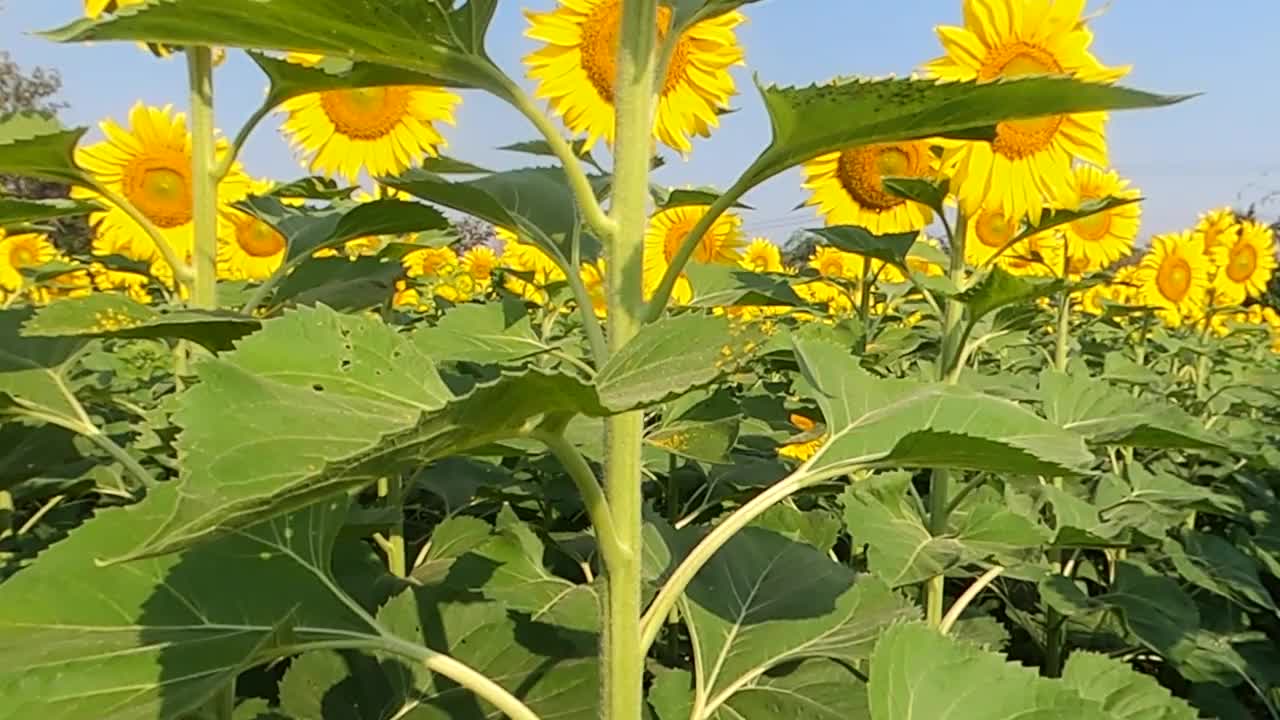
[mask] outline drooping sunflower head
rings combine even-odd
[[[964,0],[964,27],[941,26],[935,29],[946,54],[926,64],[926,73],[938,79],[987,81],[1034,75],[1066,75],[1093,82],[1113,82],[1128,73],[1128,68],[1105,68],[1089,50],[1093,37],[1083,18],[1084,3],[1079,0]],[[1035,223],[1040,221],[1045,199],[1056,200],[1064,195],[1073,157],[1104,167],[1108,165],[1104,128],[1107,114],[1095,112],[998,123],[994,142],[946,142],[942,164],[944,174],[953,178],[952,188],[966,212],[975,213],[986,204],[1011,217],[1030,216]]]
[[[9,235],[0,227],[0,289],[10,293],[18,292],[25,284],[22,272],[23,268],[34,268],[53,261],[58,253],[46,234],[26,233]]]
[[[646,231],[644,245],[644,287],[647,295],[655,289],[683,243],[709,209],[709,206],[680,206],[659,211],[651,217]],[[731,212],[720,215],[700,239],[689,261],[696,263],[737,265],[740,260],[743,241],[741,217]],[[682,277],[674,293],[679,302],[687,302],[692,296],[692,289]]]
[[[178,255],[190,254],[193,246],[193,189],[191,173],[191,143],[184,114],[173,112],[171,106],[156,109],[137,102],[130,112],[130,127],[126,129],[109,119],[100,124],[107,140],[77,149],[76,162],[100,183],[129,201],[153,224]],[[148,263],[158,257],[158,252],[150,236],[125,212],[109,202],[102,201],[108,209],[90,214],[90,222],[97,231],[92,250],[99,255],[117,254]],[[237,161],[217,188],[220,210],[225,212],[230,204],[245,197],[250,191],[251,181]],[[72,197],[100,199],[92,189],[72,188]],[[220,137],[215,147],[219,159],[229,151],[229,144]],[[226,222],[219,222],[219,232],[224,238],[229,230]]]
[[[530,77],[537,81],[537,97],[547,99],[573,133],[586,134],[589,147],[602,137],[611,146],[614,138],[614,105],[622,0],[559,0],[556,8],[548,12],[526,12],[530,26],[525,35],[546,44],[525,58]],[[676,42],[666,76],[661,83],[653,132],[660,141],[683,154],[691,150],[690,136],[707,137],[718,124],[718,113],[737,92],[728,68],[743,62],[744,54],[733,30],[746,19],[740,12],[730,12],[693,24]],[[665,37],[671,25],[671,10],[664,6],[659,8],[657,35]]]
[[[1101,269],[1130,254],[1139,229],[1141,214],[1140,204],[1135,202],[1081,218],[1065,226],[1066,248],[1072,258],[1084,258],[1089,269]],[[1093,166],[1081,164],[1076,167],[1068,180],[1066,194],[1059,200],[1063,208],[1076,209],[1091,201],[1111,197],[1126,199],[1136,199],[1140,197],[1139,191],[1128,187],[1130,182],[1123,179],[1114,171],[1104,171]]]
[[[1203,313],[1205,298],[1210,285],[1208,260],[1190,231],[1160,235],[1152,238],[1151,247],[1141,261],[1135,279],[1139,286],[1138,297],[1141,304],[1157,308],[1162,319],[1170,326],[1176,327],[1188,321],[1197,321]]]
[[[1201,214],[1193,231],[1193,236],[1198,242],[1203,253],[1207,256],[1211,256],[1213,248],[1222,245],[1234,245],[1240,233],[1240,224],[1233,209],[1225,207],[1206,212]]]
[[[933,178],[937,175],[938,163],[928,142],[917,141],[857,147],[820,156],[805,164],[805,187],[813,192],[806,204],[815,206],[828,225],[854,225],[863,227],[876,234],[898,233],[922,229],[932,221],[932,211],[928,208],[885,191],[883,179],[889,177]]]
[[[772,242],[765,238],[754,238],[743,251],[739,263],[745,269],[761,273],[779,273],[784,272],[784,266],[782,261],[780,248]]]
[[[434,157],[448,143],[435,126],[439,123],[454,124],[454,112],[461,98],[447,89],[425,86],[382,86],[328,91],[297,96],[284,102],[280,109],[288,115],[282,124],[282,130],[296,149],[307,157],[309,170],[333,177],[342,176],[355,183],[363,169],[372,177],[398,174],[417,164],[425,157]],[[289,56],[290,62],[313,66],[322,60],[318,56],[294,53]]]
[[[1255,221],[1247,220],[1239,224],[1238,229],[1231,241],[1221,240],[1210,249],[1210,257],[1217,270],[1213,280],[1213,285],[1220,302],[1228,304],[1241,304],[1247,298],[1258,298],[1264,293],[1277,266],[1275,233],[1271,228]]]

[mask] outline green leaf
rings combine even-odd
[[[814,549],[761,528],[747,527],[719,550],[693,580],[680,602],[694,650],[696,705],[708,712],[726,703],[742,686],[755,682],[770,670],[793,661],[808,658],[829,658],[851,663],[867,659],[878,634],[889,625],[916,617],[918,611],[880,582],[868,577],[859,578],[850,570]]]
[[[798,337],[794,341],[808,394],[821,406],[829,438],[808,463],[810,473],[832,474],[859,467],[948,467],[1032,475],[1071,475],[1094,461],[1079,436],[1059,428],[1015,403],[953,385],[873,378],[846,349],[817,338]]]
[[[1199,713],[1182,700],[1174,697],[1151,676],[1139,673],[1127,664],[1096,653],[1078,651],[1072,653],[1063,669],[1062,681],[1084,698],[1100,704],[1111,720],[1197,720]]]
[[[21,412],[34,412],[73,424],[83,423],[79,402],[75,399],[70,376],[72,367],[86,341],[81,338],[28,338],[20,335],[20,329],[32,315],[31,309],[0,310],[0,414],[6,410],[5,406],[11,404]]]
[[[672,8],[674,12],[673,27],[683,30],[700,21],[716,17],[735,10],[744,5],[760,1],[758,0],[662,0],[662,4]]]
[[[512,473],[498,465],[488,462],[471,458],[455,457],[434,462],[415,475],[414,484],[437,496],[444,504],[446,512],[454,514],[466,507],[486,488],[498,489],[515,482]]]
[[[666,401],[714,382],[752,353],[760,339],[754,328],[734,323],[724,317],[691,313],[669,318],[647,325],[599,370],[596,381],[602,404],[617,412]]]
[[[484,88],[502,97],[511,96],[508,87],[485,54],[484,36],[496,5],[495,0],[471,0],[457,7],[407,0],[390,0],[373,5],[353,6],[337,0],[227,0],[212,4],[197,0],[166,0],[108,14],[96,20],[82,19],[43,35],[58,42],[128,40],[180,46],[193,45],[225,46],[264,50],[291,50],[382,64],[414,71],[435,85]]]
[[[327,58],[317,65],[309,66],[255,52],[248,52],[250,57],[268,77],[270,85],[263,107],[272,108],[294,97],[310,93],[357,88],[392,86],[419,86],[436,84],[435,79],[430,76],[391,66],[366,63],[356,63],[344,58]]]
[[[712,308],[728,306],[795,306],[804,304],[791,285],[793,278],[782,274],[758,273],[732,266],[717,264],[689,263],[684,272],[693,288],[693,296],[687,306],[698,308]]]
[[[704,718],[711,720],[776,720],[783,717],[792,720],[865,720],[870,717],[865,682],[839,662],[818,658],[785,665],[756,679],[739,690],[722,705],[708,712],[694,714],[690,672],[662,667],[655,672],[655,679],[649,694],[649,702],[657,712],[659,720],[686,720]]]
[[[754,521],[753,525],[773,532],[796,542],[804,543],[824,553],[829,552],[835,544],[842,529],[841,519],[832,512],[819,509],[807,511],[802,511],[785,503],[772,507]]]
[[[940,215],[944,213],[943,207],[950,190],[950,181],[947,177],[935,180],[907,177],[885,177],[881,180],[885,191],[891,194],[916,202],[929,208]]]
[[[1136,398],[1121,389],[1083,375],[1069,375],[1047,368],[1040,376],[1040,392],[1047,419],[1065,429],[1078,433],[1093,443],[1155,448],[1223,448],[1221,441],[1204,431],[1200,423],[1179,408],[1167,403]]]
[[[1037,279],[1013,275],[999,267],[994,267],[975,284],[958,295],[954,298],[966,304],[969,311],[969,323],[974,324],[991,312],[1007,306],[1024,303],[1053,293],[1060,289],[1060,282],[1055,280]]]
[[[666,424],[645,436],[645,442],[677,456],[714,464],[731,464],[729,454],[736,442],[741,422],[736,416],[710,420],[680,420]]]
[[[424,559],[412,572],[413,579],[422,584],[438,584],[445,578],[449,570],[461,557],[485,545],[491,538],[493,529],[488,522],[472,516],[456,516],[445,519],[434,528],[430,536],[430,547]]]
[[[393,293],[396,279],[403,276],[404,270],[400,263],[377,257],[358,257],[354,261],[342,256],[307,260],[286,276],[275,291],[269,308],[271,312],[290,306],[307,306],[324,305],[340,311],[356,312],[382,306]]]
[[[501,150],[551,158],[559,158],[548,142],[542,138],[528,141],[519,142],[497,148]],[[570,142],[575,155],[594,168],[603,172],[602,168],[589,150],[585,138]]]
[[[737,183],[751,187],[789,168],[823,154],[855,146],[938,137],[992,138],[998,122],[1070,113],[1165,106],[1182,101],[1186,96],[1164,96],[1061,77],[1035,77],[984,82],[938,82],[920,79],[892,79],[882,80],[840,79],[831,83],[800,88],[771,86],[760,88],[772,125],[773,141]]]
[[[12,228],[61,218],[82,216],[101,209],[98,204],[83,200],[57,199],[31,200],[6,197],[0,197],[0,228]]]
[[[1010,248],[1023,240],[1055,228],[1124,206],[1140,202],[1143,198],[1128,198],[1107,197],[1088,200],[1075,209],[1055,209],[1045,213],[1038,224],[1030,224],[1015,236],[1005,245]]]
[[[0,174],[23,176],[76,185],[84,185],[88,179],[74,161],[75,147],[87,131],[85,127],[66,131],[54,118],[34,114],[18,114],[0,117]]]
[[[1193,600],[1185,594],[1174,580],[1158,573],[1148,566],[1130,561],[1119,561],[1116,566],[1116,578],[1114,586],[1109,593],[1094,599],[1096,603],[1118,610],[1132,633],[1148,647],[1166,657],[1175,657],[1184,652],[1194,633],[1200,626],[1199,612]]]
[[[125,565],[99,567],[96,560],[127,552],[159,527],[178,502],[179,488],[170,484],[158,487],[138,506],[104,511],[40,556],[34,565],[0,584],[0,649],[7,661],[0,669],[0,720],[69,720],[111,718],[142,720],[182,717],[250,665],[305,649],[309,643],[378,636],[337,587],[330,571],[330,557],[347,509],[345,500],[336,499],[237,533],[191,551]],[[245,600],[244,588],[254,588],[252,603]],[[233,571],[237,582],[226,583],[227,572]]]
[[[421,203],[385,198],[363,203],[340,204],[324,210],[286,205],[275,196],[260,197],[254,196],[243,201],[237,206],[278,230],[286,239],[288,260],[311,256],[317,250],[337,247],[350,240],[369,236],[402,235],[434,230],[446,230],[451,227],[447,219],[436,209]]]
[[[308,652],[292,660],[279,685],[280,708],[289,718],[306,719],[380,720],[395,711],[397,698],[392,695],[389,678],[383,675],[376,661],[367,656],[325,650]]]
[[[450,394],[429,359],[412,339],[368,316],[340,315],[325,308],[296,311],[264,324],[263,330],[241,341],[236,350],[199,365],[200,383],[180,397],[174,422],[183,429],[177,444],[184,471],[179,479],[183,499],[163,527],[129,555],[135,557],[168,552],[393,475],[419,469],[431,461],[521,434],[531,422],[556,411],[604,415],[592,388],[574,377],[533,370],[502,375],[461,395]]]
[[[1085,700],[1063,683],[1040,677],[1036,669],[1007,661],[1002,656],[950,639],[921,624],[903,624],[890,629],[881,636],[871,661],[869,690],[871,720],[1113,720],[1097,703]]]
[[[497,564],[481,591],[490,599],[500,601],[512,610],[527,614],[531,620],[592,633],[600,631],[599,600],[595,588],[589,585],[577,584],[549,572],[543,564],[545,546],[529,526],[519,521],[507,507],[499,516],[497,535],[476,552]]]
[[[74,337],[167,338],[189,340],[214,351],[230,350],[236,340],[257,330],[261,324],[258,320],[228,312],[180,309],[163,311],[137,302],[123,295],[108,293],[96,293],[83,297],[61,299],[39,310],[23,327],[23,334],[29,337]]]
[[[378,615],[378,622],[401,639],[449,654],[513,693],[540,717],[589,720],[597,717],[599,696],[596,658],[594,653],[562,638],[553,628],[515,621],[503,604],[495,602],[450,601],[436,585],[409,589],[392,599]],[[396,715],[405,720],[485,720],[499,716],[496,710],[450,681],[432,674],[420,664],[404,668],[406,712]]]
[[[844,225],[810,229],[807,232],[817,235],[838,249],[902,268],[906,268],[906,258],[919,236],[919,232],[914,232],[884,235],[876,235],[861,227]]]
[[[1165,541],[1164,549],[1180,575],[1189,582],[1234,602],[1246,608],[1257,607],[1279,614],[1280,612],[1260,577],[1255,561],[1231,543],[1217,536],[1190,530],[1183,533],[1180,543],[1172,539]]]
[[[455,307],[446,312],[435,326],[423,328],[414,333],[414,342],[419,351],[439,363],[463,361],[477,363],[504,363],[537,355],[552,349],[535,336],[528,314],[522,304],[490,302],[482,304],[468,304]]]
[[[267,193],[266,197],[277,198],[320,200],[329,201],[349,198],[358,188],[354,186],[339,186],[334,179],[321,176],[309,176],[278,185]]]
[[[908,489],[911,479],[909,473],[897,472],[879,475],[847,489],[842,498],[845,523],[856,545],[867,544],[869,569],[892,587],[914,584],[945,573],[958,565],[1039,547],[1048,539],[1048,531],[1003,505],[985,501],[951,517],[946,533],[936,535],[930,532]]]
[[[657,188],[655,192],[655,199],[658,210],[666,210],[680,207],[701,206],[709,206],[713,204],[721,197],[722,193],[714,189],[677,188],[667,189]],[[753,210],[751,206],[736,201],[731,207],[732,209]]]

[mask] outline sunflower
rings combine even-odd
[[[480,245],[467,250],[462,256],[459,263],[461,271],[468,276],[474,284],[474,292],[483,294],[491,289],[493,272],[499,265],[499,259],[497,255],[490,247]]]
[[[503,267],[530,278],[519,277],[513,273],[506,273],[504,277],[504,286],[511,292],[535,304],[544,305],[549,301],[549,296],[545,289],[549,285],[567,280],[564,271],[552,257],[535,245],[521,241],[515,233],[499,226],[495,231],[497,238],[504,243],[500,260]]]
[[[29,289],[28,295],[32,303],[36,305],[45,305],[57,299],[85,297],[91,294],[93,289],[93,281],[87,269],[83,268],[78,268],[43,280]],[[54,256],[55,261],[67,261],[66,256]]]
[[[938,26],[937,33],[946,54],[926,64],[927,74],[945,81],[987,81],[1031,75],[1064,74],[1084,81],[1110,83],[1128,74],[1129,68],[1106,68],[1088,51],[1093,39],[1082,15],[1085,3],[1081,0],[964,0],[964,27]],[[998,123],[993,142],[943,142],[942,172],[951,178],[962,209],[972,214],[987,205],[1014,219],[1028,216],[1038,224],[1046,200],[1056,200],[1066,196],[1073,157],[1104,167],[1108,165],[1104,127],[1108,116],[1102,111]]]
[[[336,90],[307,94],[288,99],[280,107],[287,115],[281,126],[294,148],[309,156],[309,169],[331,177],[341,175],[354,184],[363,168],[371,176],[396,175],[415,165],[424,157],[434,157],[447,143],[435,127],[436,123],[454,124],[454,111],[461,98],[447,89],[425,86],[385,86]],[[287,56],[290,62],[311,66],[323,60],[319,56],[294,53]]]
[[[20,291],[24,286],[24,278],[21,272],[22,268],[33,268],[49,263],[57,257],[57,251],[46,235],[29,233],[9,235],[0,227],[0,289],[12,293]]]
[[[681,206],[659,211],[650,219],[644,240],[643,263],[644,288],[646,295],[652,295],[682,243],[709,209],[709,206]],[[701,237],[691,258],[691,262],[710,264],[714,263],[735,265],[740,262],[742,244],[741,217],[730,213],[723,213]],[[692,288],[683,273],[673,292],[673,300],[678,304],[688,303],[692,298]]]
[[[1228,304],[1242,304],[1246,298],[1256,298],[1263,294],[1277,266],[1275,237],[1273,229],[1254,221],[1245,221],[1240,224],[1238,233],[1230,244],[1222,241],[1211,248],[1210,256],[1217,270],[1212,282],[1218,298]]]
[[[1135,202],[1091,215],[1066,225],[1063,232],[1066,238],[1066,249],[1073,259],[1083,259],[1087,269],[1101,269],[1132,253],[1140,222],[1141,212],[1140,205]],[[1090,165],[1079,165],[1068,178],[1066,192],[1059,200],[1063,208],[1076,209],[1091,201],[1111,197],[1134,200],[1140,197],[1139,191],[1128,187],[1129,183],[1113,171],[1104,171]]]
[[[76,162],[106,188],[122,196],[153,224],[178,257],[191,256],[194,240],[191,140],[183,113],[174,113],[171,106],[154,108],[138,103],[130,110],[130,127],[126,129],[109,119],[99,124],[106,137],[105,141],[77,149]],[[92,249],[95,255],[119,254],[138,261],[151,262],[161,257],[150,236],[123,210],[113,205],[90,189],[77,187],[72,189],[72,197],[95,199],[109,209],[90,214],[90,222],[96,231]],[[230,204],[248,195],[251,182],[237,161],[217,188],[219,208],[218,235],[227,239],[233,231],[225,216]],[[220,137],[215,148],[220,161],[229,150],[229,143]]]
[[[412,278],[449,278],[457,271],[459,264],[459,258],[451,248],[443,248],[425,248],[411,251],[403,256],[401,261],[407,275]]]
[[[233,230],[218,246],[218,273],[220,277],[236,280],[263,280],[271,276],[282,264],[287,250],[285,237],[271,225],[252,215],[236,208],[229,208],[223,213]],[[251,183],[251,194],[262,195],[269,192],[275,184],[268,180],[256,180]]]
[[[580,276],[592,304],[595,315],[601,319],[607,316],[607,297],[605,289],[605,283],[606,271],[605,260],[602,258],[593,263],[582,263],[580,270]]]
[[[965,256],[969,263],[975,266],[982,266],[991,261],[992,257],[1021,231],[1021,223],[1013,220],[997,209],[986,208],[969,217],[965,248]],[[994,264],[1013,274],[1044,277],[1057,275],[1061,271],[1060,243],[1052,232],[1044,232],[1022,239],[995,259]]]
[[[1143,258],[1133,280],[1140,286],[1136,297],[1141,304],[1158,308],[1158,313],[1169,326],[1177,327],[1186,321],[1200,318],[1209,284],[1209,264],[1198,242],[1190,231],[1153,236],[1151,247]]]
[[[932,178],[937,175],[938,163],[927,141],[912,142],[855,147],[819,156],[805,164],[805,188],[813,192],[806,204],[815,206],[828,225],[853,225],[865,228],[875,234],[899,233],[922,229],[932,221],[932,212],[929,208],[889,193],[883,187],[884,177]]]
[[[745,269],[759,273],[781,273],[785,271],[782,261],[780,248],[766,238],[755,238],[745,248],[739,261],[739,265]]]
[[[548,12],[526,12],[530,26],[525,35],[546,44],[524,58],[531,78],[537,81],[536,96],[548,100],[572,132],[587,135],[587,148],[603,137],[609,145],[613,144],[616,67],[622,0],[559,0],[558,7]],[[744,55],[733,30],[746,19],[740,12],[729,12],[694,24],[677,40],[667,73],[660,89],[653,133],[666,145],[684,154],[692,150],[690,135],[709,137],[712,128],[718,126],[718,114],[737,92],[728,68],[743,63]],[[664,38],[671,25],[671,8],[659,7],[658,35]]]
[[[92,263],[89,267],[89,272],[94,288],[103,292],[120,291],[137,303],[148,304],[152,302],[152,296],[150,289],[152,279],[149,275],[128,271],[111,269],[101,263]]]
[[[817,422],[801,414],[791,414],[789,419],[793,426],[800,430],[800,435],[793,442],[786,444],[779,448],[778,452],[780,456],[802,461],[806,461],[815,455],[829,436],[826,432],[817,433]]]
[[[1201,214],[1193,231],[1193,236],[1206,256],[1210,256],[1214,248],[1220,245],[1231,246],[1235,244],[1240,233],[1240,224],[1232,208],[1220,208]]]

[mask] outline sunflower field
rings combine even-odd
[[[748,61],[737,32],[757,0],[548,0],[525,17],[535,49],[520,68],[500,68],[485,50],[498,0],[85,0],[85,15],[43,35],[60,43],[126,42],[188,68],[190,97],[103,120],[94,136],[37,114],[0,117],[0,174],[68,185],[69,198],[0,198],[0,720],[587,720],[1101,720],[1280,719],[1280,313],[1266,301],[1278,258],[1274,228],[1228,209],[1208,209],[1184,232],[1143,236],[1141,194],[1107,161],[1107,115],[1195,100],[1125,87],[1128,70],[1097,58],[1084,0],[960,0],[962,24],[935,28],[940,52],[908,78],[815,77],[816,85],[738,87],[731,72]],[[662,165],[709,147],[732,102],[761,102],[773,132],[723,189],[662,186]],[[510,105],[527,121],[529,141],[506,147],[527,166],[497,172],[444,154],[457,108],[481,92]],[[745,199],[762,183],[799,167],[817,244],[806,258],[744,233]],[[229,53],[247,53],[265,77],[262,107],[226,137],[214,128],[213,76]],[[271,116],[306,168],[302,178],[256,178],[241,165],[245,141]],[[50,228],[70,217],[88,221],[89,247],[74,247]]]

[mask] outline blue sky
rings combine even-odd
[[[1187,227],[1202,210],[1226,204],[1247,204],[1280,189],[1280,143],[1275,132],[1280,106],[1273,79],[1280,66],[1280,4],[1276,0],[1115,0],[1095,24],[1095,51],[1104,63],[1134,65],[1128,85],[1161,92],[1202,92],[1206,95],[1172,108],[1116,114],[1109,128],[1112,164],[1147,196],[1143,236]],[[690,161],[673,158],[656,180],[670,185],[727,185],[768,140],[768,122],[750,79],[753,71],[766,81],[794,84],[825,80],[835,75],[907,73],[940,52],[932,27],[960,23],[960,0],[767,0],[751,6],[739,36],[747,51],[748,67],[738,69],[737,109],[710,140],[698,141]],[[180,60],[158,61],[131,45],[60,46],[30,35],[77,17],[82,0],[0,0],[0,45],[21,64],[50,66],[62,72],[67,125],[92,125],[107,115],[123,120],[133,102],[185,105],[185,70]],[[447,129],[450,155],[493,167],[510,167],[527,160],[495,148],[534,137],[526,122],[503,104],[475,92],[466,92],[456,128]],[[756,208],[743,223],[747,232],[783,240],[793,230],[818,224],[811,210],[793,210],[805,198],[794,170],[758,189],[746,200]],[[217,72],[218,127],[231,134],[262,98],[266,83],[247,59],[235,56]],[[492,56],[509,72],[520,75],[519,59],[534,46],[524,36],[521,8],[548,9],[555,0],[503,0],[488,39]],[[253,174],[287,180],[306,173],[275,129],[274,121],[262,127],[248,145],[242,161]],[[1280,215],[1279,200],[1260,206],[1267,216]]]

